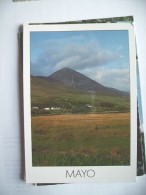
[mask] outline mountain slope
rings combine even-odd
[[[105,87],[83,75],[74,71],[64,69],[66,70],[60,70],[48,77],[35,76],[31,76],[31,97],[32,115],[53,114],[83,113],[91,113],[112,112],[125,112],[129,111],[129,96],[120,95],[120,92],[117,90],[114,92],[108,88]],[[57,108],[57,110],[51,110],[51,108]],[[46,107],[49,111],[45,110]],[[88,86],[89,82],[91,86]],[[40,109],[34,109],[38,107]],[[86,82],[86,85],[83,84]],[[79,86],[78,81],[80,84]]]
[[[44,78],[51,82],[56,82],[62,84],[67,87],[77,90],[89,92],[101,93],[108,94],[119,95],[121,96],[130,95],[126,92],[120,91],[115,89],[106,87],[95,81],[80,73],[76,71],[69,68],[64,68],[62,69],[57,71],[48,77]]]

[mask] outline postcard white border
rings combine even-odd
[[[27,183],[56,183],[89,182],[119,182],[136,181],[137,156],[137,107],[136,74],[136,58],[135,39],[134,30],[132,24],[126,23],[115,23],[117,24],[109,23],[101,23],[99,24],[70,24],[48,25],[24,25],[23,30],[23,72],[24,94],[24,126],[25,148],[25,167],[26,175],[25,175]],[[131,162],[130,166],[82,166],[76,167],[72,166],[68,167],[32,167],[32,154],[31,131],[31,113],[30,84],[30,32],[33,31],[79,31],[81,30],[128,30],[129,34],[129,47],[130,69],[130,97],[131,101],[130,110],[131,129],[130,152],[130,162]],[[89,177],[66,177],[66,170],[70,171],[74,170],[75,171],[82,170],[88,172],[85,170],[90,170]],[[96,174],[92,178],[93,174],[92,169]]]

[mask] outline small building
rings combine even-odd
[[[89,108],[91,108],[93,106],[89,104],[84,105]]]
[[[51,109],[48,107],[44,108],[43,109],[48,111],[49,110]]]
[[[51,110],[60,110],[60,107],[51,107]]]
[[[39,109],[39,107],[35,106],[33,107],[31,108],[33,109]]]

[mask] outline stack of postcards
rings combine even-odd
[[[23,26],[23,66],[24,98],[24,127],[25,149],[25,176],[26,182],[31,183],[41,184],[89,182],[118,182],[135,181],[137,175],[141,175],[145,173],[144,147],[144,141],[142,129],[142,110],[140,96],[140,84],[137,85],[137,57],[135,37],[133,22],[133,17],[121,17],[119,18],[113,18],[86,20],[53,24],[29,24]]]

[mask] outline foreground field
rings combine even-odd
[[[130,113],[108,113],[106,114],[90,114],[62,115],[58,115],[40,116],[32,117],[32,160],[33,166],[88,166],[121,165],[130,165]]]

